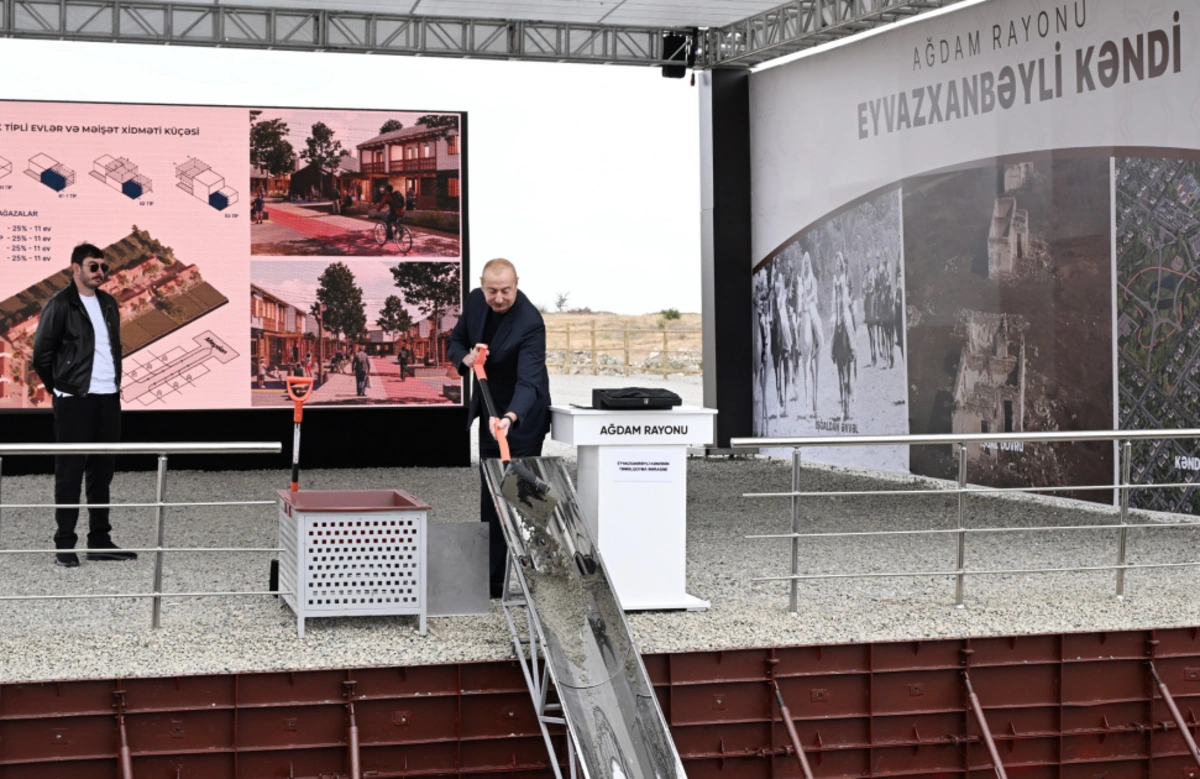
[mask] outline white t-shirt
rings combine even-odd
[[[81,294],[80,298],[90,319],[95,335],[94,339],[95,345],[90,386],[88,390],[89,394],[113,394],[117,392],[115,365],[112,356],[112,348],[106,324],[104,320],[102,307],[96,295],[86,296]],[[56,389],[54,393],[62,397],[70,394]]]

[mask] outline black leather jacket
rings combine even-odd
[[[77,288],[73,282],[53,296],[42,308],[34,343],[33,366],[48,391],[57,390],[74,395],[86,395],[90,388],[95,348],[95,333]],[[118,389],[120,388],[122,372],[122,356],[119,308],[114,297],[98,289],[96,293],[108,330]]]

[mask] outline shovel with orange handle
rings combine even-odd
[[[544,520],[550,517],[560,501],[558,493],[551,485],[540,478],[524,465],[512,460],[506,432],[500,425],[500,417],[489,390],[485,367],[488,351],[487,344],[478,344],[476,348],[476,359],[472,367],[481,390],[489,418],[488,424],[500,448],[501,460],[506,466],[502,483],[502,493],[518,507],[537,515]]]
[[[290,492],[298,492],[299,460],[301,427],[304,403],[311,395],[313,389],[314,379],[310,377],[297,377],[289,376],[286,380],[286,387],[289,398],[294,402],[294,434],[292,472]]]

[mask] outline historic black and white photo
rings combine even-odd
[[[917,434],[975,434],[1107,429],[1112,423],[1112,296],[1109,158],[1102,156],[1041,157],[995,161],[972,168],[910,180],[905,185],[905,246],[907,278],[911,433]],[[1001,487],[1104,484],[1114,477],[1112,447],[1106,443],[1035,445],[1009,441],[968,445],[968,478],[972,483]],[[923,475],[952,479],[959,469],[951,446],[912,447],[911,471]],[[1076,495],[1089,500],[1110,500],[1110,492],[1092,491]]]
[[[755,317],[755,424],[758,435],[837,435],[907,433],[903,263],[899,190],[891,190],[828,219],[783,246],[759,268],[754,280]],[[845,450],[830,451],[829,461],[902,471],[907,469],[907,455],[899,450]]]

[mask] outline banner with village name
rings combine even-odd
[[[1200,0],[1161,2],[992,0],[910,24],[750,76],[755,334],[755,434],[760,435],[953,434],[1200,427],[1200,105],[1195,84],[1200,82]],[[986,444],[967,447],[969,481],[997,486],[1106,485],[1118,475],[1115,446],[1096,444]],[[850,465],[955,479],[959,466],[952,447],[814,448],[812,458]],[[1200,468],[1200,451],[1190,440],[1135,443],[1131,474],[1136,484],[1191,482]],[[1147,508],[1192,512],[1200,503],[1193,488],[1138,490],[1133,503]],[[1077,494],[1108,502],[1111,490]]]
[[[121,313],[122,401],[125,410],[241,409],[289,405],[287,377],[310,377],[314,383],[308,404],[331,407],[461,405],[463,384],[446,362],[446,340],[461,311],[465,174],[465,116],[461,113],[4,101],[0,103],[0,411],[50,409],[51,399],[33,367],[33,347],[42,305],[71,282],[71,249],[84,241],[103,249],[109,276],[101,288],[116,297]]]

